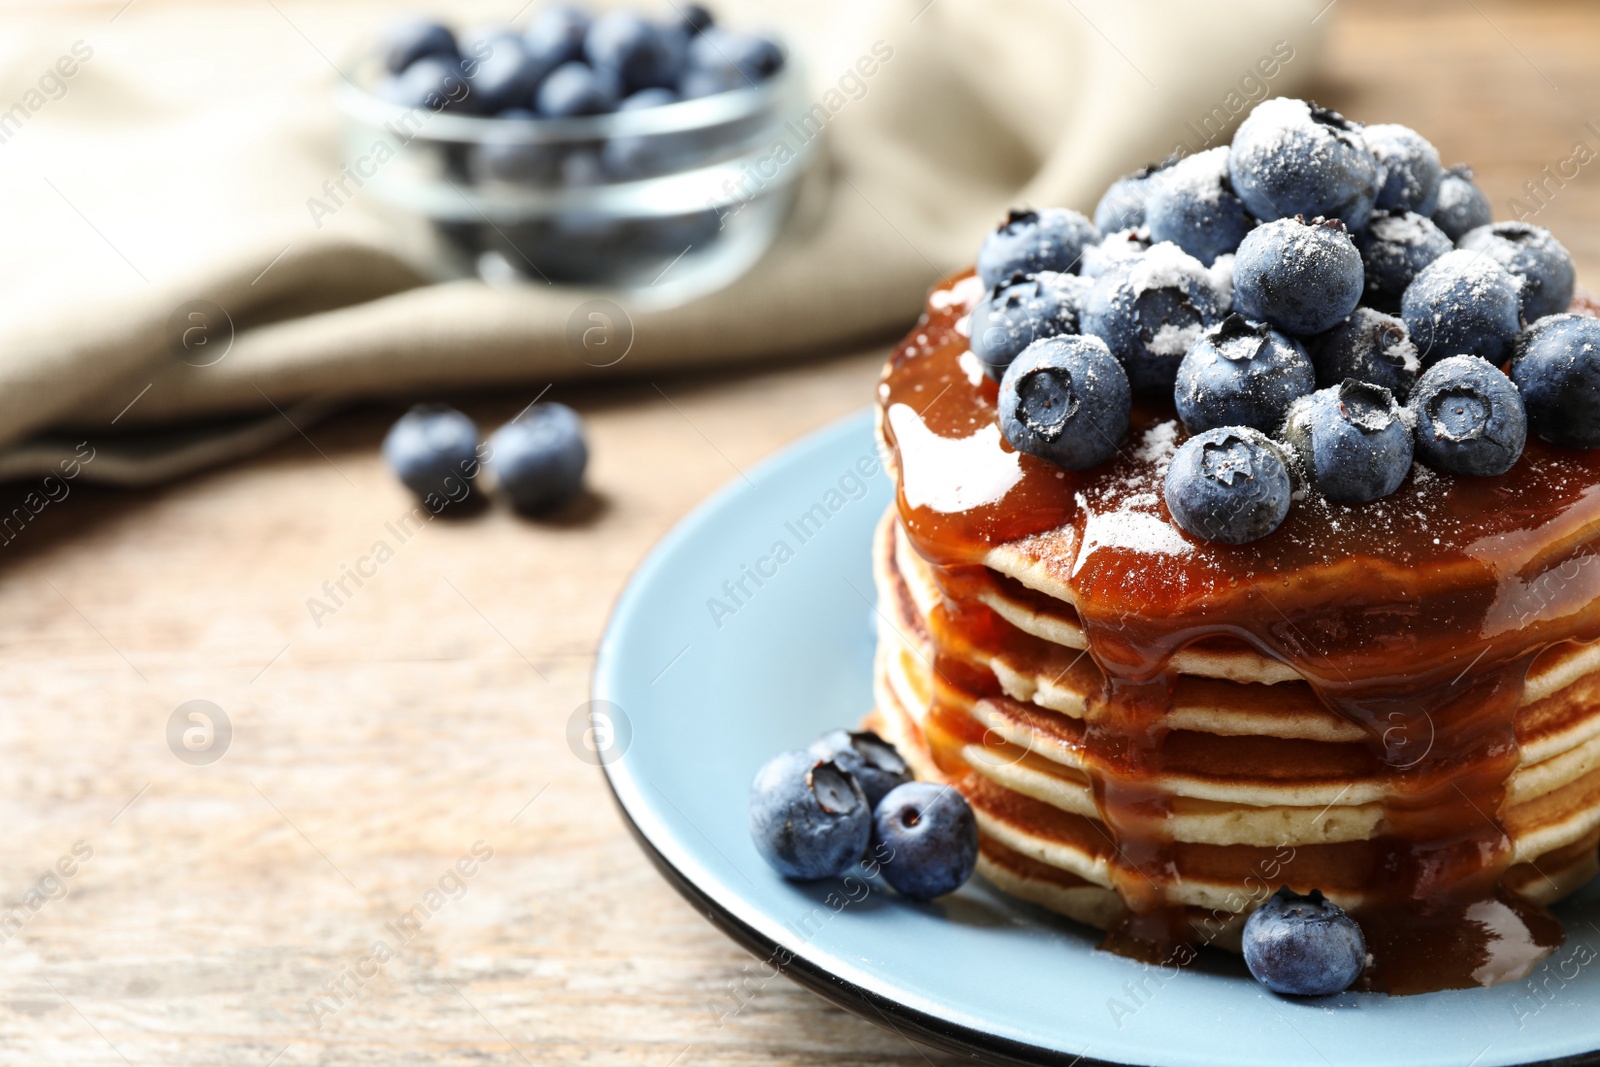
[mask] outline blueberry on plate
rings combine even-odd
[[[1083,277],[1093,279],[1126,267],[1151,247],[1152,242],[1147,229],[1141,227],[1108,233],[1100,243],[1084,246],[1078,274]]]
[[[1125,369],[1132,388],[1171,389],[1183,357],[1205,330],[1223,319],[1226,304],[1205,267],[1171,242],[1162,242],[1097,277],[1084,300],[1080,316],[1080,332],[1101,338]]]
[[[553,4],[539,9],[523,33],[523,41],[526,52],[546,69],[553,69],[561,64],[583,58],[584,42],[592,20],[582,9],[564,4]]]
[[[1303,896],[1284,887],[1248,917],[1242,933],[1244,960],[1255,979],[1276,993],[1295,996],[1325,996],[1342,992],[1353,984],[1366,964],[1366,945],[1358,923],[1316,889]]]
[[[1408,397],[1420,370],[1420,359],[1403,320],[1366,307],[1358,307],[1348,318],[1314,340],[1309,348],[1319,387],[1324,388],[1341,384],[1347,378],[1385,387],[1401,401]]]
[[[1234,307],[1239,313],[1267,322],[1288,333],[1305,335],[1323,332],[1349,316],[1361,299],[1365,278],[1361,255],[1341,221],[1295,217],[1262,224],[1245,237],[1234,260]]]
[[[1108,235],[1119,231],[1137,228],[1144,225],[1146,203],[1153,188],[1153,179],[1179,160],[1174,156],[1161,163],[1152,163],[1118,179],[1108,188],[1097,204],[1093,220],[1097,229]]]
[[[468,483],[476,476],[479,464],[477,455],[478,437],[475,422],[460,412],[444,405],[417,405],[400,418],[389,430],[382,444],[382,455],[401,482],[421,499],[437,496],[452,501],[461,499],[469,489]]]
[[[614,79],[581,62],[574,61],[563,64],[550,73],[539,87],[536,96],[536,109],[540,115],[548,117],[570,117],[606,113],[614,110],[618,102]]]
[[[449,56],[429,55],[414,61],[401,73],[386,79],[378,86],[377,93],[383,99],[403,107],[427,109],[436,112],[446,111],[471,114],[478,111],[477,100],[459,60]]]
[[[992,287],[1014,273],[1030,274],[1048,270],[1065,273],[1077,273],[1084,247],[1100,242],[1101,234],[1085,216],[1069,209],[1021,210],[1013,209],[1005,221],[985,238],[977,257],[977,270],[985,285]]]
[[[1036,340],[1077,332],[1080,306],[1089,284],[1087,280],[1075,275],[1044,271],[1034,275],[1014,275],[992,290],[971,313],[969,346],[993,379],[999,380],[1016,356]]]
[[[1209,331],[1191,347],[1178,368],[1174,392],[1175,406],[1185,427],[1191,434],[1223,426],[1248,426],[1269,433],[1279,428],[1291,403],[1315,389],[1315,372],[1310,359],[1300,342],[1234,312]]]
[[[1175,523],[1192,535],[1209,541],[1240,545],[1262,538],[1278,527],[1289,512],[1292,484],[1283,452],[1278,445],[1261,432],[1247,427],[1225,427],[1209,430],[1188,439],[1173,456],[1164,481],[1164,498]]]
[[[1256,220],[1232,190],[1228,173],[1228,147],[1221,146],[1189,156],[1168,169],[1147,186],[1149,194],[1144,206],[1144,219],[1153,242],[1170,241],[1208,266],[1219,256],[1236,250],[1246,234],[1256,225]]]
[[[494,473],[498,484],[518,510],[528,513],[546,512],[574,496],[581,488],[588,455],[580,416],[571,408],[559,403],[534,404],[490,436],[487,462]]]
[[[952,786],[927,782],[910,782],[892,789],[876,807],[873,819],[874,857],[880,860],[882,875],[897,892],[915,900],[926,901],[959,889],[975,871],[979,847],[977,823],[968,801]]]
[[[475,65],[469,79],[472,90],[479,97],[479,109],[486,114],[530,106],[535,92],[543,78],[551,69],[529,55],[519,36],[504,34],[489,40],[487,53]]]
[[[1432,212],[1432,219],[1452,241],[1457,241],[1469,231],[1492,222],[1492,209],[1487,197],[1475,183],[1471,168],[1461,163],[1445,171],[1440,183],[1437,208]]]
[[[1402,296],[1401,315],[1426,367],[1448,356],[1467,354],[1483,357],[1493,363],[1502,362],[1520,328],[1518,281],[1489,255],[1459,248],[1440,257],[1420,272]]]
[[[1547,229],[1522,222],[1502,222],[1479,227],[1462,236],[1458,243],[1460,248],[1485,254],[1501,265],[1520,282],[1520,313],[1523,321],[1530,323],[1540,318],[1567,311],[1572,302],[1575,285],[1575,270],[1571,254]]]
[[[1094,337],[1066,336],[1033,341],[1008,367],[1000,382],[998,413],[1002,433],[1013,448],[1071,470],[1083,470],[1098,465],[1116,452],[1129,427],[1132,397],[1126,373],[1102,341]]]
[[[1361,127],[1361,135],[1384,172],[1384,179],[1376,199],[1376,208],[1397,212],[1414,212],[1427,217],[1436,210],[1443,170],[1439,155],[1434,146],[1414,130],[1399,124],[1378,124]]]
[[[1257,219],[1270,220],[1298,216],[1340,218],[1352,230],[1364,226],[1377,198],[1384,175],[1357,126],[1336,113],[1301,100],[1281,97],[1261,102],[1237,128],[1230,148],[1229,171],[1235,193]]]
[[[910,769],[894,746],[872,731],[854,732],[840,729],[828,732],[808,746],[808,751],[820,759],[831,760],[852,776],[861,788],[870,807],[875,809],[884,796],[896,787],[912,780]]]
[[[402,18],[391,23],[382,31],[379,44],[379,53],[389,73],[397,75],[423,56],[457,57],[456,39],[447,27],[431,18]]]
[[[777,872],[791,879],[812,880],[841,874],[863,858],[872,836],[872,812],[858,783],[843,768],[806,750],[783,753],[766,763],[755,776],[750,791],[749,823],[752,839],[759,853]]]
[[[1364,300],[1369,306],[1385,311],[1398,311],[1405,290],[1418,273],[1454,247],[1451,241],[1429,218],[1413,212],[1397,213],[1380,210],[1373,212],[1366,229],[1354,236],[1362,259],[1366,286]]]
[[[1408,403],[1415,425],[1415,454],[1418,459],[1436,469],[1462,475],[1493,476],[1507,472],[1521,455],[1525,442],[1527,423],[1522,399],[1515,385],[1496,366],[1477,356],[1461,355],[1445,358],[1427,369],[1417,381]]]
[[[1396,490],[1412,467],[1413,435],[1407,414],[1387,388],[1349,378],[1341,384],[1323,389],[1297,401],[1290,409],[1283,431],[1284,442],[1296,453],[1307,477],[1328,500],[1344,503],[1360,503],[1385,497]]]
[[[1600,321],[1590,316],[1564,313],[1539,319],[1517,339],[1509,376],[1520,390],[1530,428],[1542,438],[1565,447],[1580,449],[1600,448]]]
[[[590,27],[585,39],[585,55],[592,66],[617,72],[624,96],[645,88],[676,86],[684,68],[684,44],[679,36],[635,14],[624,11],[610,11],[597,18]]]

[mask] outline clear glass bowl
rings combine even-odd
[[[640,303],[673,304],[720,287],[742,275],[771,245],[793,202],[798,182],[814,158],[820,131],[806,113],[805,80],[794,49],[785,45],[784,68],[756,86],[657,107],[570,119],[481,117],[395,105],[371,92],[382,73],[374,59],[358,65],[356,83],[340,83],[335,98],[345,118],[343,144],[348,180],[406,216],[425,220],[439,239],[439,275],[446,277],[476,274],[492,282],[574,283],[623,291]]]

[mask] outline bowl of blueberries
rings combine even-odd
[[[555,3],[538,9],[523,28],[501,25],[457,31],[432,18],[410,17],[386,26],[335,93],[344,121],[345,183],[366,190],[403,217],[424,221],[435,239],[440,277],[478,276],[495,283],[579,284],[627,292],[637,300],[671,305],[720,287],[744,273],[774,241],[815,152],[816,138],[796,139],[790,124],[805,113],[805,80],[794,50],[776,37],[720,27],[706,8],[693,4],[672,8],[664,20],[621,9],[592,14],[578,7]]]

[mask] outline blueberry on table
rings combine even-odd
[[[610,11],[598,17],[590,27],[585,39],[584,50],[589,63],[596,68],[614,71],[621,80],[621,92],[626,95],[648,87],[676,87],[684,67],[684,43],[679,36],[635,14],[624,11]]]
[[[1496,366],[1478,356],[1460,355],[1443,359],[1424,372],[1417,382],[1408,403],[1415,425],[1415,452],[1417,459],[1439,470],[1462,475],[1493,476],[1505,473],[1516,463],[1524,448],[1527,424],[1523,401],[1515,385]]]
[[[1349,378],[1384,387],[1402,401],[1408,397],[1420,370],[1420,359],[1403,320],[1366,307],[1358,307],[1349,317],[1312,341],[1310,351],[1319,387],[1336,386]]]
[[[894,746],[872,731],[853,732],[840,729],[828,732],[808,746],[808,751],[820,759],[831,760],[850,774],[861,788],[869,806],[875,808],[887,793],[896,787],[912,780],[909,768]]]
[[[540,8],[528,25],[523,34],[524,47],[529,55],[547,69],[553,69],[563,63],[583,59],[585,38],[592,21],[589,15],[581,9],[563,4],[556,4]]]
[[[487,462],[494,473],[498,484],[519,511],[537,513],[553,509],[572,497],[581,489],[589,452],[583,435],[581,417],[571,408],[557,402],[534,405],[500,428],[490,438]]]
[[[894,788],[877,804],[873,819],[874,857],[880,861],[883,878],[899,893],[915,900],[927,901],[959,889],[974,873],[979,849],[978,826],[968,801],[952,786],[927,782],[910,782]]]
[[[1318,890],[1303,896],[1283,887],[1249,917],[1242,932],[1243,954],[1251,974],[1271,991],[1291,996],[1324,996],[1342,992],[1353,984],[1365,966],[1366,946],[1359,924]]]
[[[1426,367],[1448,356],[1472,354],[1498,364],[1507,356],[1511,343],[1520,330],[1518,282],[1492,256],[1459,248],[1442,256],[1420,272],[1402,296],[1401,315]]]
[[[998,381],[1016,356],[1035,340],[1077,332],[1080,306],[1089,284],[1087,280],[1075,275],[1044,271],[1034,275],[1014,275],[994,288],[974,309],[969,320],[969,346],[992,378]]]
[[[1139,254],[1123,258],[1119,265],[1102,273],[1089,290],[1080,313],[1080,332],[1101,338],[1124,367],[1133,389],[1172,389],[1181,359],[1206,329],[1223,319],[1225,303],[1208,269],[1170,242],[1162,242]]]
[[[1529,323],[1543,317],[1567,311],[1571,304],[1575,287],[1575,267],[1570,253],[1547,229],[1522,222],[1502,222],[1479,227],[1463,235],[1458,242],[1460,248],[1485,254],[1494,260],[1520,281],[1519,297],[1521,319]]]
[[[1005,221],[985,238],[977,257],[977,271],[985,285],[992,287],[1014,273],[1030,274],[1048,270],[1065,273],[1077,273],[1084,247],[1100,242],[1101,234],[1085,216],[1069,209],[1046,209],[1042,211],[1012,210]]]
[[[1414,130],[1399,124],[1378,124],[1361,127],[1361,135],[1384,171],[1385,177],[1376,199],[1376,208],[1397,212],[1414,212],[1428,217],[1436,210],[1443,170],[1439,155],[1434,146]]]
[[[453,501],[463,498],[478,470],[478,434],[474,422],[463,413],[442,405],[417,405],[401,417],[389,430],[382,444],[382,453],[387,463],[404,485],[424,501],[433,496]]]
[[[563,64],[550,73],[539,87],[536,96],[536,110],[542,117],[572,117],[612,112],[618,103],[614,80],[583,63],[574,61]]]
[[[1246,234],[1256,225],[1256,220],[1232,190],[1228,174],[1228,147],[1221,146],[1189,156],[1169,168],[1148,184],[1148,197],[1144,206],[1144,219],[1153,242],[1171,241],[1204,264],[1211,265],[1218,256],[1235,251]]]
[[[1404,291],[1421,271],[1434,261],[1454,248],[1453,242],[1428,218],[1413,212],[1393,213],[1379,209],[1373,213],[1366,228],[1355,236],[1365,272],[1365,302],[1371,307],[1390,312],[1399,310]]]
[[[446,26],[434,20],[425,18],[404,18],[388,25],[381,33],[378,50],[387,71],[397,75],[423,56],[457,57],[457,46],[453,34]]]
[[[1432,212],[1432,219],[1452,241],[1457,241],[1469,231],[1492,222],[1492,209],[1487,197],[1475,183],[1471,168],[1461,163],[1445,171],[1440,183],[1437,208]]]
[[[1351,314],[1361,301],[1365,278],[1361,256],[1343,223],[1336,219],[1294,217],[1267,222],[1250,232],[1240,244],[1233,266],[1235,311],[1266,322],[1286,332],[1303,335],[1324,332]]]
[[[437,112],[447,111],[468,114],[479,111],[477,99],[459,61],[453,57],[432,55],[422,57],[409,65],[404,71],[383,81],[377,88],[377,94],[387,101],[407,108],[425,108]]]
[[[1133,229],[1144,225],[1147,200],[1154,188],[1154,178],[1178,161],[1176,156],[1161,163],[1152,163],[1118,179],[1108,188],[1097,204],[1093,220],[1096,227],[1103,233],[1109,235],[1122,230]]]
[[[757,850],[772,867],[787,878],[813,880],[841,874],[863,858],[871,839],[873,815],[860,786],[841,766],[802,749],[782,754],[766,763],[755,776],[749,795],[749,822],[752,839]]]
[[[1511,378],[1520,391],[1530,428],[1543,439],[1569,448],[1584,449],[1600,448],[1600,321],[1590,316],[1565,313],[1539,319],[1519,337],[1511,363]]]
[[[1126,373],[1102,341],[1094,337],[1064,336],[1035,341],[1009,365],[1000,383],[998,410],[1001,431],[1012,447],[1070,470],[1083,470],[1098,465],[1116,452],[1128,430],[1131,410],[1131,391]]]
[[[1304,215],[1342,219],[1352,230],[1364,226],[1375,203],[1384,175],[1357,126],[1336,113],[1301,100],[1278,97],[1260,103],[1237,129],[1230,148],[1229,171],[1234,191],[1257,219],[1268,220]]]
[[[1179,366],[1174,389],[1175,406],[1186,429],[1193,433],[1224,426],[1249,426],[1270,434],[1278,428],[1293,401],[1315,390],[1315,370],[1302,344],[1260,322],[1249,321],[1235,312],[1205,334],[1191,347]]]
[[[1259,539],[1276,530],[1288,513],[1292,488],[1285,457],[1278,445],[1259,431],[1246,427],[1226,427],[1206,431],[1189,439],[1175,452],[1165,477],[1164,498],[1175,522],[1185,531],[1204,540],[1239,545]]]
[[[1413,457],[1413,434],[1407,415],[1388,389],[1350,378],[1339,385],[1320,390],[1296,402],[1289,411],[1283,433],[1284,442],[1299,455],[1302,469],[1315,487],[1329,500],[1344,503],[1362,503],[1393,494],[1410,471]]]

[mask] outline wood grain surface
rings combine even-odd
[[[395,409],[363,409],[318,426],[258,460],[151,493],[97,491],[79,482],[0,548],[0,828],[0,1064],[459,1064],[792,1065],[954,1063],[761,971],[658,878],[622,827],[596,769],[569,751],[564,728],[586,693],[598,636],[627,575],[653,543],[706,494],[797,436],[868,403],[883,350],[832,357],[758,376],[661,380],[549,393],[585,412],[593,438],[592,493],[555,522],[532,523],[496,507],[422,524],[402,539],[391,530],[411,505],[378,460],[377,445]],[[1449,161],[1472,160],[1503,218],[1546,164],[1556,169],[1581,140],[1600,150],[1599,8],[1589,4],[1336,0],[1324,100],[1363,120],[1407,122],[1433,138]],[[1549,189],[1537,216],[1575,252],[1588,279],[1600,277],[1600,163]],[[189,700],[209,700],[225,711],[233,735],[220,761],[191,766],[168,748],[168,719]],[[494,425],[533,398],[529,395],[458,398],[483,424]],[[313,621],[306,602],[345,578],[337,609]],[[35,487],[0,488],[0,514]],[[382,563],[363,562],[380,540],[393,551]],[[377,940],[399,948],[391,960],[372,958]],[[743,1010],[722,1017],[737,987]]]

